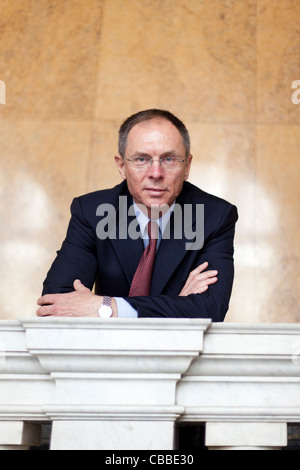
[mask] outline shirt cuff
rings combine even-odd
[[[117,297],[114,297],[115,300],[117,304],[118,312],[118,317],[121,318],[136,318],[138,317],[138,313],[125,299]]]

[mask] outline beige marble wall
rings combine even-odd
[[[112,160],[117,144],[117,132],[120,122],[133,112],[150,107],[168,108],[185,121],[191,133],[194,164],[190,180],[205,190],[227,199],[238,206],[240,215],[236,238],[236,278],[227,321],[266,322],[300,322],[299,299],[299,186],[300,106],[291,102],[293,80],[300,80],[300,0],[4,0],[0,0],[0,78],[6,85],[6,104],[0,104],[0,276],[0,319],[35,315],[35,303],[47,270],[64,236],[69,217],[69,207],[73,197],[92,190],[108,187],[120,181]]]

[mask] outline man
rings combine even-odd
[[[114,188],[95,192],[74,199],[71,209],[72,214],[66,238],[46,278],[42,296],[38,301],[37,315],[109,317],[167,317],[210,318],[214,321],[223,321],[228,309],[233,280],[233,244],[235,225],[238,217],[236,207],[221,199],[206,193],[187,182],[192,162],[189,134],[184,124],[168,111],[153,109],[137,113],[127,119],[122,125],[119,132],[119,154],[114,157],[123,182]],[[91,292],[95,283],[95,293]],[[151,230],[147,231],[149,221]]]

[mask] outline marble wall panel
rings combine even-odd
[[[180,115],[183,119],[208,120],[243,121],[253,118],[254,106],[254,73],[256,0],[232,0],[213,1],[199,0],[180,1],[166,0],[133,0],[129,2],[114,0],[105,3],[103,20],[102,43],[99,62],[101,71],[98,82],[96,115],[98,119],[117,119],[125,117],[141,109],[156,107],[167,108]]]
[[[1,110],[1,116],[7,116],[13,118],[89,119],[93,116],[94,104],[94,87],[97,70],[97,61],[102,9],[102,0],[87,0],[83,1],[73,0],[0,0],[0,29],[1,33],[0,50],[0,79],[6,83],[8,99],[5,108]]]
[[[257,179],[256,206],[256,240],[255,247],[257,264],[255,296],[256,294],[257,321],[281,322],[300,321],[299,300],[300,283],[299,266],[300,253],[299,236],[300,215],[299,211],[300,195],[299,185],[300,165],[299,161],[300,145],[300,137],[299,126],[295,125],[283,126],[274,126],[262,125],[258,127],[257,138]]]
[[[189,180],[194,184],[204,190],[227,200],[238,207],[239,219],[236,226],[235,245],[235,278],[229,311],[226,318],[227,321],[251,321],[253,317],[253,305],[254,299],[248,302],[244,302],[249,295],[249,289],[254,291],[256,270],[255,259],[255,207],[254,203],[255,191],[255,148],[254,144],[255,136],[255,129],[253,125],[247,124],[215,124],[189,123],[190,132],[192,143],[193,163]]]
[[[117,121],[95,121],[93,127],[91,143],[91,150],[90,163],[88,177],[88,185],[89,191],[93,191],[112,187],[121,182],[121,178],[114,161],[114,156],[118,154],[118,132],[121,122]]]
[[[73,198],[87,191],[85,184],[88,164],[91,124],[75,122],[2,121],[0,128],[0,153],[1,157],[0,176],[0,275],[2,279],[0,286],[0,318],[13,318],[19,316],[32,316],[36,311],[35,302],[41,292],[43,280],[64,238],[70,214],[70,204]]]
[[[257,122],[269,122],[300,123],[300,107],[293,104],[291,98],[294,91],[292,87],[293,82],[300,79],[300,2],[296,0],[258,0],[257,21]]]

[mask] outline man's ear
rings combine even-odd
[[[185,182],[188,179],[189,175],[192,162],[193,156],[190,154],[187,158],[187,164],[186,169]]]
[[[119,155],[115,155],[114,159],[120,174],[121,178],[125,180],[126,178],[125,163],[123,158]]]

